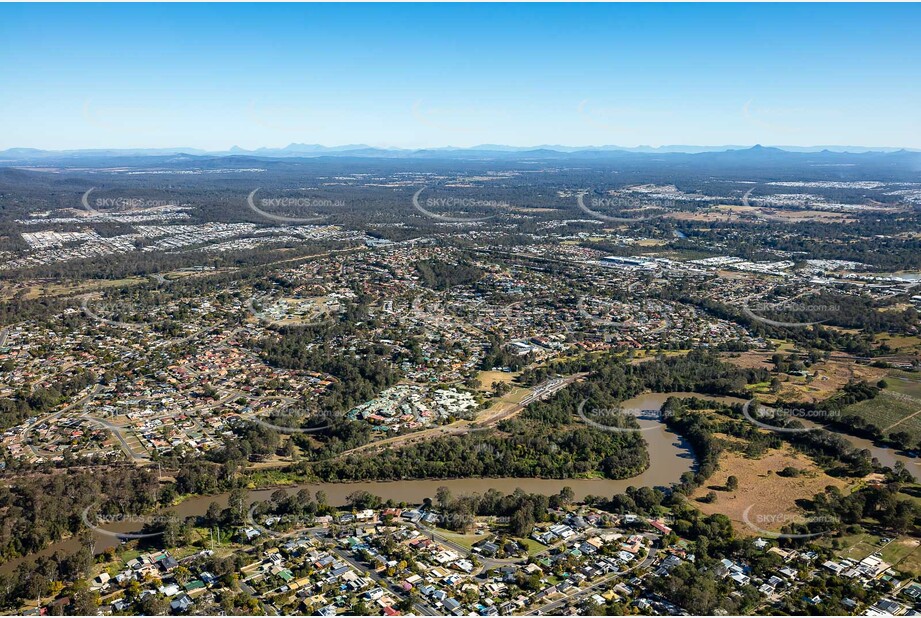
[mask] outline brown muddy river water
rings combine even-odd
[[[454,495],[481,493],[493,488],[503,493],[511,493],[519,488],[529,493],[556,494],[565,486],[571,487],[578,500],[590,495],[609,497],[623,492],[630,486],[666,487],[679,480],[683,473],[694,469],[696,462],[689,446],[682,437],[668,430],[660,421],[657,412],[669,397],[705,397],[694,393],[676,392],[672,393],[649,393],[624,401],[620,407],[652,411],[637,418],[643,437],[647,443],[651,463],[646,471],[634,477],[619,480],[601,479],[474,478],[344,483],[314,483],[284,486],[290,494],[303,488],[313,492],[323,490],[332,505],[345,505],[349,494],[362,490],[392,501],[419,504],[426,498],[434,498],[437,488],[444,486],[449,488]],[[893,450],[875,446],[866,440],[845,435],[857,448],[868,448],[881,464],[891,466],[900,458],[917,477],[919,471],[916,460],[897,454]],[[181,518],[204,515],[212,501],[226,507],[228,494],[193,497],[172,508]],[[70,553],[77,548],[77,540],[70,539],[50,546],[37,555],[49,555],[59,549]],[[121,542],[115,536],[96,533],[98,553]],[[106,529],[115,532],[137,532],[138,524],[123,522],[106,524]],[[250,491],[250,498],[253,502],[268,499],[277,488]],[[0,573],[13,569],[22,559],[16,559],[0,565]],[[712,399],[742,403],[740,399],[724,397],[706,397]]]

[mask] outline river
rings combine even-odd
[[[905,455],[893,448],[880,446],[865,438],[843,433],[833,425],[823,425],[810,419],[797,418],[804,426],[812,428],[820,428],[839,435],[845,439],[857,449],[870,451],[871,455],[882,466],[891,468],[895,467],[896,462],[902,462],[909,473],[914,477],[916,481],[921,482],[921,460]]]
[[[654,412],[637,418],[648,447],[650,465],[642,474],[626,479],[546,479],[524,478],[479,478],[339,483],[314,483],[285,486],[285,490],[292,493],[302,489],[325,492],[331,505],[346,505],[348,494],[363,490],[392,501],[418,504],[427,498],[434,498],[437,487],[446,486],[455,495],[479,493],[492,489],[509,494],[519,488],[529,493],[556,494],[564,487],[570,487],[579,501],[589,495],[608,497],[624,492],[628,486],[666,487],[678,481],[683,473],[694,469],[696,462],[690,447],[682,437],[666,428],[659,420],[659,415]],[[741,403],[741,399],[725,397],[711,397],[689,392],[649,393],[624,401],[621,408],[658,411],[669,397],[696,397]],[[868,448],[883,466],[891,466],[899,459],[917,476],[918,472],[914,459],[897,454],[893,450],[875,446],[865,439],[844,435],[856,448]],[[226,507],[229,495],[225,494],[192,497],[172,508],[181,518],[205,515],[212,501]],[[49,555],[57,550],[72,552],[79,546],[74,538],[54,544],[36,555]],[[100,552],[119,543],[115,536],[96,533],[96,550]],[[137,523],[107,524],[107,528],[116,532],[137,532]],[[250,501],[267,500],[277,488],[250,491]],[[0,572],[10,571],[22,559],[16,559],[0,565]]]
[[[447,486],[454,495],[482,493],[491,488],[507,494],[519,488],[529,493],[555,494],[568,485],[579,501],[589,495],[609,497],[624,492],[628,486],[666,487],[679,480],[682,473],[694,469],[695,461],[689,446],[682,437],[669,430],[652,414],[637,419],[649,451],[650,465],[642,474],[626,479],[549,479],[527,478],[474,478],[301,484],[284,488],[292,493],[304,488],[314,492],[321,490],[327,494],[330,504],[345,505],[349,494],[363,490],[386,499],[420,505],[426,498],[433,498],[438,487]],[[228,495],[223,494],[215,496],[200,496],[185,500],[174,509],[183,517],[204,514],[213,500],[225,507]],[[647,394],[622,402],[621,407],[658,411],[669,396],[694,396],[693,392],[667,394]],[[267,499],[276,488],[254,491],[250,494],[253,501]]]
[[[683,438],[665,427],[654,413],[637,418],[649,451],[650,465],[643,473],[627,479],[548,479],[526,478],[478,478],[338,483],[314,483],[285,486],[285,490],[292,493],[304,488],[312,492],[324,490],[330,503],[336,505],[346,505],[348,494],[363,490],[393,501],[420,504],[425,498],[433,498],[438,487],[447,486],[454,495],[481,493],[493,489],[509,494],[520,488],[529,493],[556,494],[565,486],[572,488],[576,498],[580,500],[589,495],[608,497],[624,492],[628,486],[666,487],[679,480],[684,472],[693,470],[696,462],[689,446]],[[212,501],[226,507],[229,495],[225,494],[192,497],[172,508],[181,518],[204,515]],[[669,396],[695,396],[695,393],[643,394],[623,402],[620,406],[627,408],[658,411]],[[73,553],[79,545],[74,538],[53,544],[37,555],[49,555],[57,550]],[[115,536],[96,533],[96,551],[100,552],[119,543]],[[116,532],[137,532],[137,524],[122,522],[106,524],[106,528]],[[250,491],[250,498],[253,502],[268,499],[277,488]],[[21,558],[0,565],[0,573],[12,570]]]

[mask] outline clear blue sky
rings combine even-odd
[[[497,143],[514,145],[821,144],[921,147],[921,5],[806,4],[760,5],[556,5],[249,5],[4,5],[0,5],[0,148],[195,147],[208,149],[278,147],[292,142],[412,147]]]

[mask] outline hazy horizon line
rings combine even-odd
[[[242,147],[236,144],[225,148],[207,148],[196,146],[136,146],[124,147],[94,146],[63,148],[47,148],[31,146],[16,146],[0,147],[0,152],[21,150],[54,153],[94,151],[164,151],[212,154],[221,153],[295,150],[300,149],[335,150],[344,151],[362,149],[397,151],[452,150],[488,150],[503,149],[524,151],[546,149],[564,149],[572,151],[581,151],[602,149],[619,150],[655,150],[689,148],[691,149],[726,150],[761,148],[772,148],[784,150],[841,149],[855,149],[869,151],[921,150],[921,147],[909,146],[843,144],[811,144],[807,145],[787,144],[693,144],[671,143],[659,145],[642,144],[631,146],[612,144],[584,145],[550,144],[520,145],[496,143],[481,143],[469,146],[459,146],[450,144],[427,146],[401,146],[358,143],[328,145],[319,143],[291,142],[282,146],[268,146]]]

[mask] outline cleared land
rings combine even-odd
[[[888,385],[888,389],[904,395],[921,399],[921,374],[917,373],[911,373],[898,370],[891,370],[888,374],[886,378]]]
[[[511,383],[515,378],[519,376],[521,372],[486,371],[481,371],[477,377],[481,384],[480,389],[482,391],[492,391],[492,384],[496,382],[503,383]]]
[[[850,381],[865,381],[873,385],[885,378],[893,388],[895,380],[888,378],[891,372],[884,369],[858,364],[849,359],[831,359],[815,363],[806,370],[811,374],[809,378],[787,375],[781,376],[783,381],[777,396],[787,401],[818,402],[827,398],[844,387]],[[760,368],[771,369],[774,365],[769,361],[774,352],[747,352],[739,354],[723,354],[723,360],[744,368]],[[752,387],[753,394],[770,395],[770,384],[764,383]],[[780,349],[780,353],[789,354],[793,349]]]
[[[150,280],[146,278],[135,277],[111,280],[97,279],[90,279],[85,281],[64,283],[47,281],[32,281],[23,283],[7,284],[0,286],[0,300],[5,301],[11,300],[18,295],[22,295],[26,299],[31,299],[72,295],[101,290],[106,288],[136,285]]]
[[[719,467],[705,486],[697,489],[691,496],[696,507],[706,514],[720,513],[726,515],[740,534],[750,536],[759,536],[759,532],[746,524],[742,514],[750,507],[749,520],[756,522],[758,527],[770,531],[778,531],[784,524],[795,520],[802,511],[795,502],[801,499],[810,499],[830,485],[845,489],[850,483],[846,480],[829,476],[809,458],[786,447],[780,450],[772,450],[759,459],[751,459],[727,450],[720,456]],[[780,476],[776,473],[789,466],[802,470],[800,476],[791,478]],[[729,475],[736,476],[739,482],[738,489],[730,492],[724,489]],[[704,496],[714,490],[718,498],[712,503],[697,502],[696,499]]]

